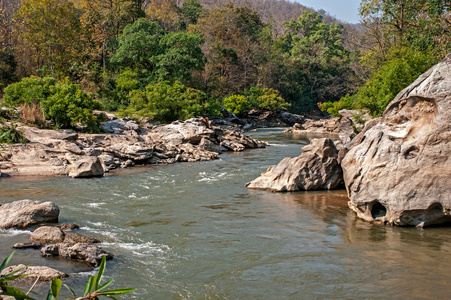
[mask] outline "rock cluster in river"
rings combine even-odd
[[[102,134],[78,134],[68,130],[55,131],[28,127],[22,127],[25,137],[31,142],[25,145],[19,144],[9,146],[4,150],[0,159],[0,167],[3,174],[16,175],[68,175],[74,177],[85,177],[100,176],[112,169],[127,167],[139,164],[149,164],[202,161],[216,159],[222,151],[241,151],[245,149],[266,147],[267,143],[252,138],[237,131],[227,129],[217,126],[209,126],[209,123],[198,119],[191,119],[184,122],[177,121],[167,125],[147,125],[142,127],[132,120],[126,119],[108,121],[102,126],[108,133]]]
[[[92,244],[103,242],[99,239],[71,231],[80,227],[76,224],[68,223],[55,226],[45,225],[36,228],[30,235],[30,242],[20,243],[15,244],[12,248],[19,249],[40,249],[41,255],[45,257],[59,256],[64,258],[80,260],[86,262],[94,267],[99,265],[104,255],[108,259],[115,257],[98,246]],[[51,202],[43,202],[28,200],[21,200],[10,203],[0,205],[0,228],[28,228],[31,226],[37,226],[48,223],[54,223],[58,222],[59,209],[57,205]],[[39,281],[48,281],[56,277],[58,278],[67,277],[67,274],[58,271],[47,267],[26,267],[26,272],[21,271],[17,274],[28,273],[33,275],[29,278],[35,278],[39,276]],[[11,266],[4,272],[17,270],[21,266]]]

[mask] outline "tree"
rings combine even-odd
[[[329,100],[337,100],[349,92],[353,74],[349,66],[349,52],[343,47],[341,39],[341,30],[339,26],[335,25],[330,25],[322,22],[322,17],[316,13],[309,11],[305,11],[298,19],[285,23],[288,32],[284,39],[283,46],[288,53],[291,64],[291,68],[295,69],[296,76],[299,84],[295,89],[299,91],[299,98],[294,104],[298,109],[303,110],[307,109],[318,102],[323,102]]]
[[[145,83],[156,82],[167,80],[179,80],[183,82],[189,82],[191,78],[191,70],[201,70],[203,66],[203,55],[199,46],[203,41],[201,35],[182,32],[170,32],[165,34],[157,22],[148,22],[143,19],[139,19],[134,23],[126,27],[123,34],[118,39],[119,45],[118,49],[110,61],[121,68],[130,68],[138,72]]]
[[[81,52],[81,44],[79,43],[81,30],[80,23],[78,17],[78,12],[70,0],[23,0],[22,5],[15,17],[15,21],[20,30],[19,37],[22,43],[21,48],[30,53],[28,57],[29,61],[29,68],[35,70],[45,65],[49,66],[53,72],[65,72],[70,64],[70,62],[78,59]]]
[[[75,0],[77,7],[82,11],[81,20],[86,38],[87,43],[89,43],[88,51],[86,54],[90,56],[92,60],[98,60],[100,63],[105,73],[107,61],[111,54],[109,51],[108,44],[120,35],[127,24],[132,23],[138,19],[144,17],[144,13],[141,8],[143,0]]]
[[[450,9],[451,5],[449,1],[443,0],[363,0],[360,6],[360,14],[362,18],[363,24],[368,30],[371,39],[369,39],[370,44],[368,48],[371,49],[366,55],[365,63],[370,66],[374,70],[383,63],[393,47],[413,47],[418,50],[423,51],[432,51],[441,56],[446,55],[451,49],[451,26]]]
[[[204,43],[202,47],[203,52],[206,58],[206,65],[204,70],[198,81],[203,82],[203,88],[211,92],[216,96],[222,96],[237,93],[256,83],[257,77],[257,50],[260,45],[260,35],[265,27],[258,13],[246,7],[237,7],[230,3],[220,8],[211,9],[208,16],[199,19],[197,23],[192,30],[201,34],[204,36]]]

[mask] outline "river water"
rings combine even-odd
[[[27,199],[56,202],[61,209],[60,222],[78,223],[82,228],[80,232],[103,239],[102,247],[117,256],[107,263],[106,279],[115,278],[114,288],[133,287],[137,290],[123,299],[357,299],[367,298],[416,299],[448,298],[451,293],[451,257],[450,228],[400,228],[368,224],[356,218],[347,206],[346,191],[278,193],[245,189],[242,185],[255,178],[269,166],[276,164],[284,157],[299,155],[302,147],[309,142],[304,138],[284,134],[278,129],[256,131],[253,136],[270,142],[270,148],[222,154],[220,160],[205,162],[142,167],[121,171],[102,178],[87,179],[53,178],[0,179],[1,203]],[[71,277],[67,282],[79,292],[88,275],[93,273],[85,264],[56,258],[41,258],[37,250],[17,250],[12,263],[50,266],[69,273]],[[0,259],[9,254],[14,243],[28,240],[29,231],[3,230],[0,234]]]

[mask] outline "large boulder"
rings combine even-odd
[[[54,223],[58,222],[59,212],[60,212],[58,206],[52,202],[44,202],[29,200],[20,200],[10,203],[4,204],[0,206],[0,228],[4,229],[11,228],[25,228],[33,225],[45,223]]]
[[[98,157],[90,156],[84,156],[79,159],[71,164],[69,171],[69,176],[74,178],[89,177],[98,177],[104,175],[104,170],[100,161]]]
[[[421,226],[451,222],[451,85],[451,55],[448,55],[445,59],[422,75],[411,85],[399,93],[387,107],[382,117],[368,122],[364,129],[350,144],[342,162],[346,187],[350,198],[349,206],[361,218],[368,221],[398,225]]]
[[[107,259],[112,259],[114,256],[101,248],[97,246],[84,243],[71,244],[61,243],[44,246],[41,250],[41,255],[45,257],[52,257],[59,256],[64,258],[81,260],[86,262],[94,266],[98,266],[105,255]]]
[[[61,229],[57,227],[47,226],[43,226],[38,228],[31,234],[30,239],[30,240],[35,242],[39,242],[43,244],[49,244],[62,242],[65,238],[65,234]]]
[[[267,189],[280,192],[286,191],[309,190],[327,190],[336,188],[342,184],[342,170],[337,160],[338,156],[338,152],[332,140],[327,138],[313,139],[310,144],[304,147],[300,156],[293,158],[289,157],[284,159],[276,166],[271,167],[258,178],[245,185],[249,188]]]

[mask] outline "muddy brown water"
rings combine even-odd
[[[225,153],[216,161],[135,168],[118,172],[102,178],[87,179],[53,178],[0,179],[0,194],[2,203],[26,198],[57,203],[61,210],[60,221],[78,223],[81,227],[80,232],[103,239],[102,247],[116,255],[115,259],[107,263],[106,279],[115,278],[113,288],[135,287],[136,291],[122,299],[367,299],[375,298],[407,299],[426,299],[449,298],[451,291],[450,228],[401,228],[372,225],[357,219],[347,206],[346,191],[278,193],[245,189],[243,185],[286,156],[298,156],[302,147],[308,143],[306,137],[283,134],[280,128],[255,132],[253,136],[270,142],[271,147],[236,153]],[[83,263],[58,259],[41,258],[37,250],[17,250],[11,263],[52,266],[72,275],[66,282],[80,292],[88,274],[96,274]],[[29,231],[1,230],[0,235],[0,260],[9,254],[14,243],[28,240]],[[38,288],[38,299],[45,299],[45,285]]]

